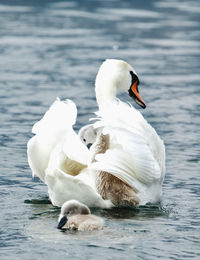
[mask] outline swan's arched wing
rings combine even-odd
[[[95,156],[96,162],[90,165],[91,169],[105,171],[111,173],[120,179],[124,181],[135,188],[135,181],[136,179],[145,184],[149,185],[155,181],[159,180],[161,177],[161,171],[159,166],[157,162],[153,157],[151,152],[146,144],[140,140],[136,139],[132,147],[132,144],[129,139],[129,143],[125,142],[120,138],[121,143],[126,144],[126,148],[125,145],[119,145],[119,143],[115,144],[111,138],[111,143],[112,147],[103,154],[99,154]],[[122,137],[122,131],[118,131],[120,132],[120,137]],[[133,138],[130,139],[133,141]]]
[[[104,127],[103,134],[109,134],[110,138],[110,149],[104,154],[96,156],[97,162],[90,166],[94,169],[102,170],[110,172],[131,185],[131,183],[135,183],[135,179],[138,179],[143,184],[150,185],[155,181],[163,181],[165,170],[165,149],[162,141],[152,127],[144,119],[140,112],[122,102],[114,103],[106,108],[102,108],[97,114],[102,118],[96,125],[97,127],[102,126]]]
[[[70,131],[69,131],[65,137],[65,141],[63,144],[63,151],[66,155],[68,157],[73,160],[77,161],[79,163],[87,165],[88,161],[89,151],[86,146],[82,143],[78,135],[72,130]]]
[[[51,106],[40,121],[37,122],[33,127],[32,132],[36,135],[30,139],[27,145],[28,162],[33,173],[33,175],[37,175],[40,179],[44,181],[45,175],[45,171],[48,166],[50,156],[54,149],[58,146],[66,155],[74,160],[76,160],[80,163],[87,163],[87,148],[82,144],[77,135],[74,131],[72,127],[76,120],[77,112],[76,105],[70,100],[61,101],[57,97],[57,99]]]
[[[36,134],[40,134],[43,133],[46,135],[50,135],[53,133],[60,133],[63,129],[63,131],[70,128],[71,127],[75,124],[77,116],[77,110],[76,106],[74,102],[68,99],[62,101],[58,98],[57,98],[46,112],[41,120],[35,123],[32,129],[32,133]]]
[[[48,188],[49,196],[53,204],[54,205],[58,206],[62,206],[63,203],[68,200],[75,199],[85,204],[90,207],[99,207],[106,208],[111,206],[112,204],[108,201],[103,200],[101,197],[92,187],[82,180],[78,178],[78,176],[74,177],[67,174],[62,171],[63,170],[57,169],[47,169],[46,172],[45,183],[47,184]]]
[[[43,182],[44,180],[45,174],[45,170],[47,167],[51,149],[52,151],[52,145],[47,142],[46,141],[43,137],[39,135],[35,135],[28,141],[27,148],[27,152],[28,162],[30,167],[32,171],[32,176],[38,176]]]

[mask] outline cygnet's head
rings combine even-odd
[[[90,148],[94,142],[95,142],[97,137],[99,133],[103,129],[99,128],[94,128],[94,125],[92,124],[90,124],[85,126],[80,129],[78,134],[80,139],[81,139],[82,143],[87,146],[88,149],[90,149]]]
[[[58,221],[59,223],[57,227],[57,228],[62,229],[63,226],[67,223],[68,219],[69,218],[74,215],[80,215],[78,214],[85,215],[91,214],[90,209],[84,204],[76,200],[69,200],[64,203],[61,208],[61,213],[60,213]]]
[[[133,68],[126,62],[122,60],[110,59],[108,59],[102,63],[98,72],[96,79],[95,87],[97,99],[97,103],[98,102],[100,106],[104,101],[107,98],[114,98],[116,95],[117,89],[119,89],[123,91],[130,93],[129,94],[136,102],[138,104],[143,108],[147,107],[146,106],[144,102],[139,93],[138,87],[139,83],[139,80],[137,74]]]

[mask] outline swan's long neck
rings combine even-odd
[[[126,76],[129,69],[128,64],[123,61],[119,60],[107,59],[101,66],[99,70],[96,78],[95,87],[97,103],[98,103],[99,107],[104,106],[108,103],[116,101],[116,96],[118,88],[119,89],[124,90],[129,83],[130,78]]]
[[[99,109],[102,106],[106,105],[107,103],[114,102],[116,99],[116,94],[117,90],[116,86],[112,81],[102,80],[98,80],[98,78],[97,77],[95,89],[97,102],[99,106]]]

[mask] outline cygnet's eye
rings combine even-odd
[[[86,139],[84,137],[83,141],[86,142]]]

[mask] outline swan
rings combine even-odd
[[[38,176],[47,186],[50,200],[54,206],[62,206],[65,201],[73,199],[77,200],[85,204],[89,207],[98,207],[107,208],[115,206],[127,206],[144,205],[149,202],[154,203],[158,202],[161,198],[162,192],[162,185],[165,174],[165,148],[163,142],[152,127],[147,122],[143,117],[141,113],[129,104],[121,101],[116,97],[118,89],[127,92],[144,109],[146,106],[138,90],[139,80],[137,75],[133,68],[127,63],[121,60],[108,59],[104,61],[99,70],[96,78],[95,87],[96,97],[99,109],[96,113],[96,122],[82,130],[78,135],[73,131],[73,126],[76,121],[77,113],[76,105],[70,100],[62,101],[58,99],[54,102],[41,120],[34,125],[32,131],[35,135],[29,141],[27,146],[28,161],[33,174]],[[88,150],[86,146],[88,143],[92,147]],[[87,142],[84,146],[84,138]],[[87,132],[95,131],[93,134]]]
[[[89,167],[91,170],[96,171],[96,187],[99,194],[105,199],[110,200],[116,206],[128,206],[143,205],[149,202],[154,203],[160,201],[162,193],[162,185],[165,174],[165,147],[163,142],[152,127],[147,122],[139,111],[130,105],[116,98],[117,90],[121,90],[126,92],[143,108],[147,107],[138,90],[139,80],[135,71],[126,61],[111,59],[104,61],[99,70],[96,78],[95,87],[96,96],[99,110],[96,114],[99,121],[94,124],[94,127],[102,127],[102,131],[91,148],[93,152],[93,160]]]
[[[96,216],[91,214],[90,209],[84,204],[76,200],[69,200],[71,201],[67,201],[62,205],[61,210],[58,221],[59,222],[57,228],[60,229],[76,230],[81,231],[85,231],[100,230],[103,228],[104,222],[102,218]]]

